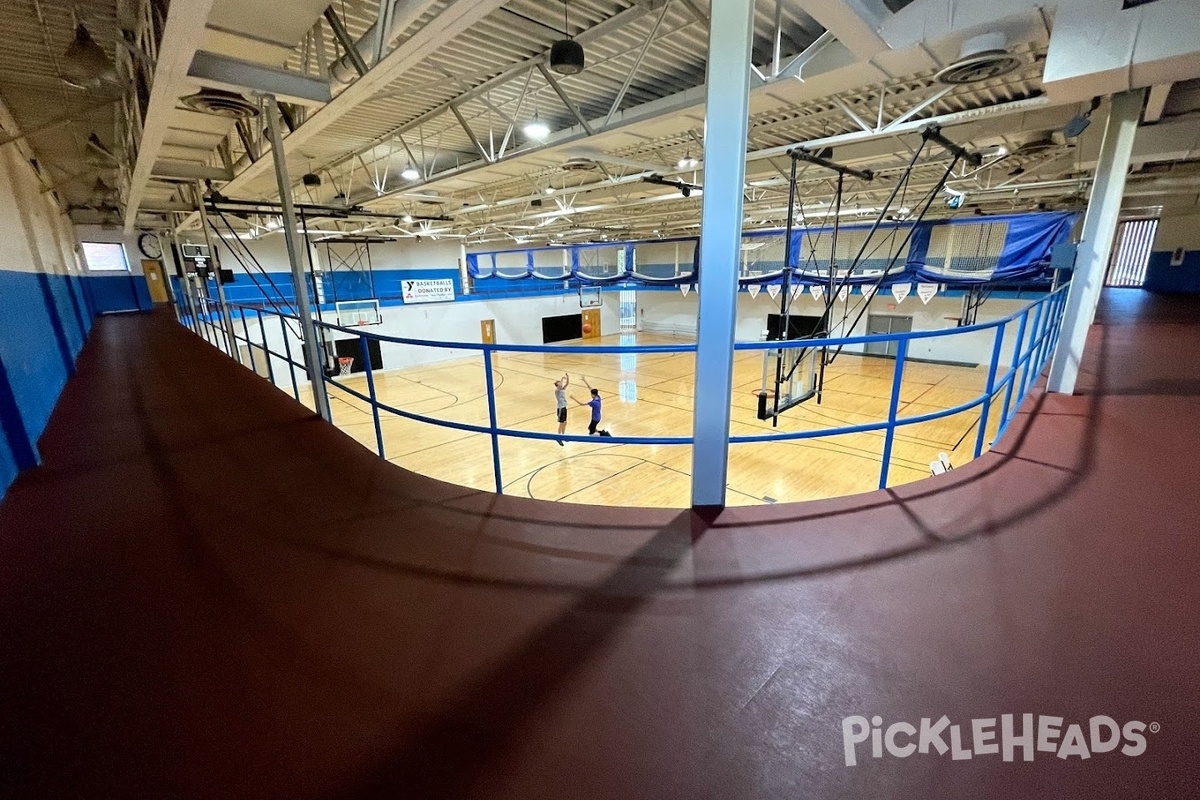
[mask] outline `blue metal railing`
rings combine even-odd
[[[840,348],[896,341],[897,346],[886,418],[872,422],[809,430],[730,435],[730,444],[816,439],[852,434],[884,432],[878,488],[886,488],[897,430],[980,408],[973,457],[981,456],[994,412],[1000,414],[995,438],[999,440],[1053,353],[1058,340],[1068,289],[1065,285],[1004,318],[946,330],[928,330],[819,339],[735,343],[737,351],[778,351],[795,348]],[[696,353],[696,344],[646,345],[526,345],[432,340],[379,334],[317,321],[317,329],[356,337],[362,352],[367,394],[325,373],[312,385],[313,391],[327,392],[329,384],[367,404],[371,410],[378,456],[386,458],[381,412],[408,420],[489,436],[496,492],[504,493],[499,438],[586,442],[592,437],[503,427],[498,424],[493,353],[526,353],[579,355]],[[413,347],[475,351],[482,356],[488,406],[487,426],[439,418],[399,408],[379,400],[368,347],[370,341]],[[305,364],[294,357],[291,338],[299,339],[299,320],[295,315],[251,306],[229,306],[231,323],[227,330],[215,300],[194,297],[179,301],[176,308],[179,321],[219,349],[260,374],[259,361],[265,363],[265,377],[275,383],[274,357],[287,366],[293,398],[301,400],[297,368],[304,374]],[[984,390],[980,395],[954,406],[925,413],[900,417],[901,393],[911,342],[956,337],[992,330],[993,336]],[[613,436],[605,444],[691,445],[693,436]],[[273,350],[269,344],[267,319],[276,316],[283,351]],[[1017,328],[1011,357],[1002,372],[1006,333],[1015,322]],[[259,336],[254,340],[246,317],[254,316]],[[232,321],[236,316],[241,322],[241,337]]]

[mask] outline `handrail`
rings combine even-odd
[[[946,330],[928,330],[812,339],[735,342],[733,348],[739,351],[769,351],[796,348],[817,348],[892,342],[898,342],[888,418],[858,424],[797,431],[770,430],[762,433],[730,435],[729,444],[808,440],[853,434],[884,434],[883,451],[879,487],[886,487],[893,440],[900,429],[981,408],[974,456],[982,453],[991,410],[998,408],[997,438],[1002,435],[1037,376],[1044,368],[1057,344],[1068,286],[1064,285],[1002,318]],[[314,391],[326,391],[329,384],[370,406],[379,456],[386,457],[380,412],[422,423],[491,437],[496,492],[504,493],[498,439],[504,437],[532,440],[586,442],[594,437],[501,427],[496,420],[496,397],[491,353],[497,352],[586,355],[695,353],[696,343],[656,345],[529,345],[435,340],[389,335],[317,320],[317,328],[359,338],[362,353],[368,352],[367,341],[450,350],[479,352],[484,359],[489,425],[459,422],[410,411],[381,401],[376,395],[373,367],[366,362],[367,394],[325,373],[311,383]],[[977,397],[944,409],[904,417],[898,416],[901,383],[910,342],[976,333],[994,331],[985,389]],[[240,344],[245,343],[251,369],[258,370],[258,357],[264,358],[267,379],[278,384],[273,358],[287,366],[294,398],[300,398],[296,369],[304,376],[305,364],[293,358],[287,320],[299,321],[295,314],[238,303],[226,304],[242,318],[242,331],[225,331],[217,302],[205,297],[190,297],[175,306],[180,322],[241,362]],[[605,444],[691,445],[694,437],[689,436],[613,436],[605,439]],[[285,353],[270,348],[264,317],[277,316]],[[1000,368],[1006,330],[1015,321],[1019,326],[1007,368]],[[251,313],[258,322],[259,341],[253,341],[246,319]]]

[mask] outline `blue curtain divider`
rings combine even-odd
[[[1037,212],[912,223],[891,223],[881,226],[872,242],[897,232],[901,240],[911,232],[908,257],[901,263],[889,264],[889,257],[864,259],[847,281],[851,285],[874,284],[886,273],[881,285],[909,282],[934,282],[950,286],[967,286],[985,283],[1024,281],[1039,277],[1049,267],[1052,246],[1067,241],[1078,215],[1073,212]],[[677,239],[659,239],[610,244],[588,244],[568,246],[572,253],[570,270],[562,276],[539,275],[534,268],[534,252],[539,251],[562,251],[564,246],[543,247],[467,254],[468,273],[476,279],[575,281],[583,285],[610,285],[619,283],[652,286],[669,286],[695,283],[699,275],[698,238]],[[985,279],[944,272],[928,265],[927,257],[933,232],[938,226],[965,226],[998,223],[1007,224],[1006,239],[995,268]],[[654,244],[680,241],[694,243],[692,273],[676,276],[654,276],[638,271],[634,255],[639,244]],[[579,252],[600,247],[625,248],[625,269],[614,275],[590,275],[579,264]],[[783,282],[784,267],[780,262],[774,272],[739,278],[739,285],[761,285]],[[789,247],[795,263],[800,263],[799,254],[804,236],[828,232],[829,228],[802,228],[793,231]],[[815,270],[793,269],[791,282],[806,285],[828,282],[828,273],[822,274]],[[519,272],[496,267],[497,255],[511,256],[525,252],[525,268]],[[747,232],[744,239],[780,237],[782,230]],[[842,225],[841,231],[859,231],[869,228],[866,224]]]

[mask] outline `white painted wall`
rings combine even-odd
[[[890,294],[872,298],[869,309],[852,333],[835,327],[835,335],[866,335],[867,315],[884,314],[913,317],[913,330],[939,330],[954,331],[962,309],[962,297],[935,297],[926,306],[914,292],[899,305]],[[680,292],[649,291],[638,293],[639,330],[694,337],[696,332],[698,296],[692,291],[686,297]],[[908,354],[913,358],[970,363],[989,363],[994,344],[994,331],[983,331],[911,341]],[[760,341],[766,328],[767,314],[778,313],[778,298],[772,300],[765,290],[753,299],[744,289],[738,296],[736,335],[737,341]],[[1029,304],[1030,300],[990,299],[980,309],[976,320],[980,323],[1008,316]],[[806,293],[797,297],[792,305],[792,313],[816,316],[821,312],[822,304]],[[1015,344],[1017,326],[1015,322],[1006,328],[1001,363],[1008,363]],[[851,294],[850,309],[863,300],[860,294]],[[862,352],[864,345],[847,345],[846,352]],[[841,318],[843,306],[840,302],[834,312],[835,321]]]
[[[0,229],[6,233],[0,237],[0,269],[21,272],[43,272],[53,274],[79,273],[81,264],[76,257],[77,245],[70,222],[49,193],[42,191],[43,187],[33,170],[16,146],[0,148]]]
[[[389,306],[382,307],[383,324],[362,328],[366,333],[449,342],[481,342],[480,321],[487,319],[495,320],[496,342],[503,344],[542,344],[542,317],[581,313],[577,295],[571,295]],[[385,370],[399,369],[478,355],[478,351],[465,349],[422,347],[386,342],[380,346]],[[605,292],[601,309],[601,335],[619,333],[619,305],[617,292]],[[269,347],[278,354],[286,352],[279,320],[264,313],[264,321]],[[291,386],[286,363],[276,357],[272,362],[277,385],[288,390]],[[300,339],[289,331],[288,342],[295,361],[302,361]],[[251,317],[246,323],[251,338],[256,344],[262,341],[257,321]],[[349,338],[346,334],[331,332],[330,339]],[[242,334],[241,322],[234,321],[238,334]],[[298,372],[298,383],[306,383]]]
[[[1186,212],[1165,215],[1160,219],[1152,250],[1157,251],[1172,251],[1181,247],[1187,250],[1200,250],[1200,212],[1192,209]]]

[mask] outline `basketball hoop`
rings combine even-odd
[[[343,377],[350,375],[354,359],[353,357],[338,357],[339,372],[339,376]]]

